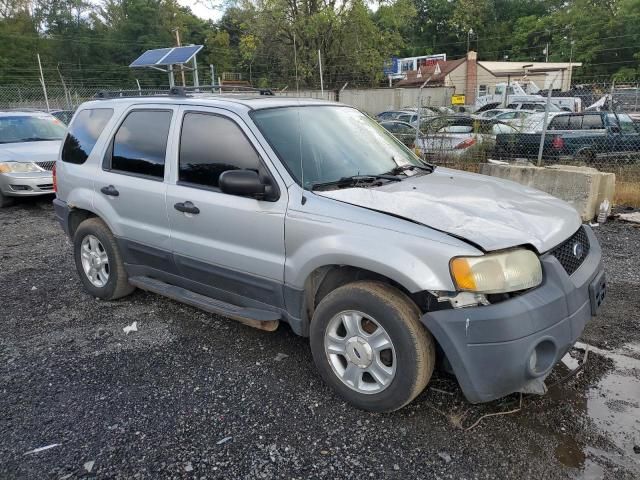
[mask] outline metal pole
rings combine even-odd
[[[173,69],[173,65],[169,65],[168,68],[169,80],[169,84],[170,88],[173,88],[175,86],[175,82]]]
[[[40,74],[40,79],[44,94],[47,110],[47,112],[50,112],[50,108],[48,98],[46,87],[44,80],[40,57],[39,53],[37,53],[37,57]]]
[[[182,83],[182,87],[186,86],[186,83],[184,69],[182,64],[180,64],[181,75]],[[174,30],[176,37],[177,46],[180,47],[181,45],[180,37],[179,33],[179,29],[177,26]]]
[[[321,93],[323,99],[324,97],[323,76],[322,67],[321,52],[319,48],[318,51],[318,55],[319,67],[320,79]]]
[[[197,62],[196,57],[194,54],[193,61],[193,80],[195,88],[199,87],[199,80]]]
[[[544,147],[547,128],[548,119],[552,93],[552,89],[553,83],[557,77],[557,73],[549,86],[548,91],[547,101],[545,107],[545,112],[543,122],[543,128],[539,148],[537,161],[537,165],[539,168],[542,164],[543,149]]]
[[[299,85],[298,72],[297,51],[296,42],[296,38],[295,31],[293,35],[294,56],[295,71],[296,89],[296,95],[299,96]]]
[[[507,84],[505,91],[505,98],[503,107],[504,106],[505,108],[508,104],[509,93],[510,81],[510,75],[508,75],[507,78],[508,79]]]
[[[63,89],[66,103],[67,103],[67,108],[71,110],[71,106],[70,95],[66,87],[66,85],[63,77],[58,64],[56,68],[59,74]]]
[[[430,75],[421,86],[419,90],[418,101],[417,123],[416,134],[414,144],[417,148],[421,132],[421,121],[422,99],[422,91],[423,89],[434,75]]]
[[[136,81],[139,93],[139,96],[142,96],[141,87],[139,80],[136,77]]]
[[[215,87],[215,68],[213,64],[210,64],[211,82],[212,91],[213,91],[213,87]]]

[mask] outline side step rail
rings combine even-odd
[[[149,291],[209,312],[230,318],[246,325],[259,329],[267,331],[273,331],[277,329],[281,318],[281,314],[267,310],[241,307],[217,300],[211,298],[180,287],[169,284],[153,278],[142,276],[129,277],[129,283],[143,290]]]

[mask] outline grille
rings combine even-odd
[[[52,171],[55,164],[55,161],[50,161],[46,162],[36,162],[37,165],[42,168],[49,171]]]
[[[568,275],[572,275],[580,266],[589,253],[590,246],[588,238],[583,226],[578,230],[574,235],[551,251],[551,255],[555,256],[564,268]],[[576,250],[582,250],[581,255],[576,255]]]

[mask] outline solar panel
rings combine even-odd
[[[189,46],[157,49],[146,51],[132,63],[131,62],[130,67],[142,67],[163,66],[177,64],[182,64],[186,63],[192,59],[194,55],[198,53],[203,47],[202,45],[193,45]]]
[[[149,50],[145,52],[133,62],[130,65],[130,67],[142,67],[155,65],[159,61],[169,53],[173,48],[161,48],[159,49]]]
[[[157,62],[156,65],[162,65],[183,64],[188,62],[194,55],[200,51],[204,47],[201,45],[194,45],[192,46],[176,47],[165,57],[160,61]]]

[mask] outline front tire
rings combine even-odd
[[[114,235],[100,218],[89,218],[79,225],[74,235],[74,253],[76,268],[85,289],[93,296],[105,300],[113,300],[130,294],[135,288],[128,283],[128,278]]]
[[[358,281],[338,288],[326,296],[319,304],[313,316],[310,332],[310,339],[313,358],[322,378],[348,402],[360,409],[378,412],[387,412],[399,409],[413,400],[426,386],[432,374],[435,363],[435,344],[432,336],[419,322],[420,310],[406,295],[392,286],[380,282]]]

